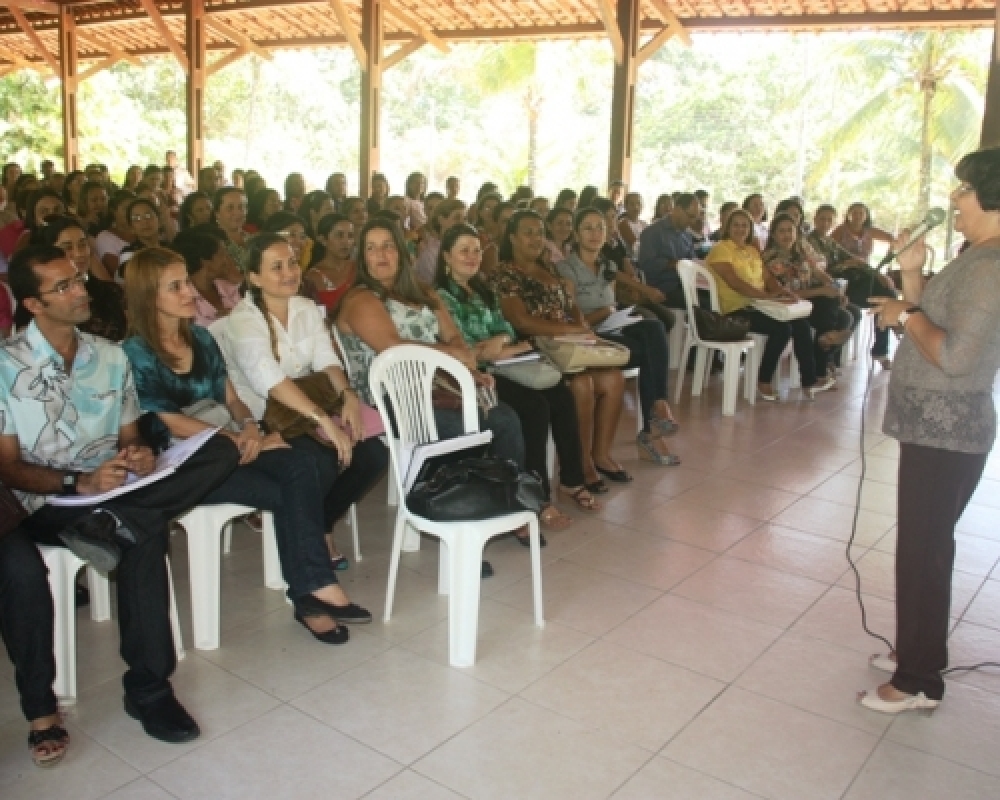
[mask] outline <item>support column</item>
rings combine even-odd
[[[631,175],[635,96],[639,61],[637,57],[639,52],[640,0],[617,0],[617,20],[623,43],[623,55],[621,63],[616,63],[613,84],[611,131],[608,183],[619,180],[629,183]]]
[[[380,169],[380,120],[383,66],[382,62],[384,25],[382,0],[362,0],[362,16],[361,39],[365,52],[365,62],[362,66],[360,147],[359,158],[359,195],[364,198],[369,197],[372,174]]]
[[[1000,146],[1000,3],[997,4],[993,43],[987,88],[985,98],[985,104],[980,147],[995,147]]]
[[[187,61],[186,101],[187,145],[187,161],[188,169],[196,182],[199,170],[204,166],[204,135],[203,122],[204,96],[207,74],[205,27],[205,7],[204,0],[186,0],[186,35],[185,46]]]
[[[58,11],[59,58],[63,132],[64,173],[68,175],[71,171],[79,169],[79,147],[77,123],[78,62],[75,19],[72,7],[61,4]]]

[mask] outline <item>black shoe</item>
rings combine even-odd
[[[351,624],[366,624],[372,622],[372,616],[369,611],[353,603],[342,606],[335,605],[321,600],[310,593],[295,601],[296,612],[301,612],[303,616],[318,615],[325,615],[334,619],[339,622]]]
[[[345,643],[349,640],[349,630],[345,625],[340,625],[326,632],[318,632],[311,629],[305,621],[306,617],[302,616],[297,609],[294,615],[295,619],[307,629],[314,638],[321,642],[328,644],[337,645]],[[327,614],[321,615],[310,615],[317,619],[321,616],[329,618]]]
[[[128,715],[140,721],[145,732],[153,738],[170,743],[182,743],[194,740],[200,736],[200,728],[194,720],[179,702],[172,691],[162,697],[147,704],[138,704],[126,695],[125,702],[125,710]]]
[[[607,470],[595,464],[595,467],[598,472],[606,478],[617,483],[627,483],[633,480],[632,476],[627,473],[624,469],[616,470]]]
[[[481,579],[486,579],[490,578],[494,576],[494,570],[492,566],[489,561],[483,560],[481,566]]]
[[[87,607],[90,603],[90,596],[89,589],[77,583],[75,586],[75,608]]]
[[[515,535],[515,537],[519,544],[527,548],[530,548],[530,534],[523,537]],[[547,547],[547,541],[543,534],[539,533],[539,543],[542,548]]]
[[[59,538],[76,556],[85,561],[103,573],[111,572],[116,568],[121,558],[121,549],[116,540],[118,521],[111,513],[102,510],[98,510],[81,517],[71,524],[59,534]]]

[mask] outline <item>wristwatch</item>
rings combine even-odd
[[[62,477],[62,488],[61,495],[66,496],[73,496],[78,495],[78,491],[77,484],[82,472],[77,471],[70,471]]]
[[[922,309],[918,306],[913,306],[901,312],[898,316],[898,321],[897,323],[899,327],[905,330],[906,324],[911,315],[918,313],[922,313]]]

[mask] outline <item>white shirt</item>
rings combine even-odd
[[[230,378],[237,393],[257,420],[263,418],[269,391],[286,378],[294,379],[335,366],[343,366],[332,345],[330,333],[326,328],[319,310],[313,301],[300,297],[292,297],[289,301],[287,330],[272,314],[271,320],[277,340],[280,360],[274,358],[268,326],[262,313],[249,296],[243,298],[226,319],[228,346],[223,347]]]
[[[111,254],[119,257],[121,252],[129,243],[110,230],[105,230],[98,234],[95,242],[98,259],[103,261],[104,255]]]

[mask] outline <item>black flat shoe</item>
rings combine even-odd
[[[200,728],[194,720],[179,702],[171,691],[162,697],[147,704],[140,704],[126,696],[124,706],[127,714],[140,721],[145,732],[153,738],[170,743],[182,743],[194,740],[200,736]]]
[[[616,483],[627,483],[633,480],[632,476],[627,473],[624,469],[616,470],[607,470],[595,464],[596,470],[602,475],[609,480]]]
[[[609,492],[609,489],[603,481],[599,479],[595,482],[585,484],[585,488],[592,494],[605,494]]]
[[[122,557],[121,548],[116,539],[118,521],[113,515],[105,511],[99,510],[84,515],[69,525],[58,535],[67,548],[79,558],[103,573],[111,572],[116,568]]]
[[[344,606],[339,606],[322,601],[309,593],[295,602],[296,612],[302,612],[303,616],[315,615],[319,616],[326,615],[339,622],[351,624],[366,624],[372,622],[372,616],[370,612],[354,603],[350,603]]]
[[[296,610],[294,617],[315,639],[325,644],[338,645],[345,643],[349,640],[349,631],[347,627],[343,625],[339,625],[327,632],[317,632],[311,629],[305,621],[305,618]],[[320,614],[315,617],[319,618]]]
[[[530,536],[521,537],[515,535],[515,539],[519,542],[518,543],[527,548],[531,547],[530,546]],[[544,536],[541,532],[539,535],[539,541],[540,547],[547,547],[547,541]]]
[[[481,579],[487,579],[493,577],[494,573],[493,567],[490,562],[483,560],[481,566]]]

